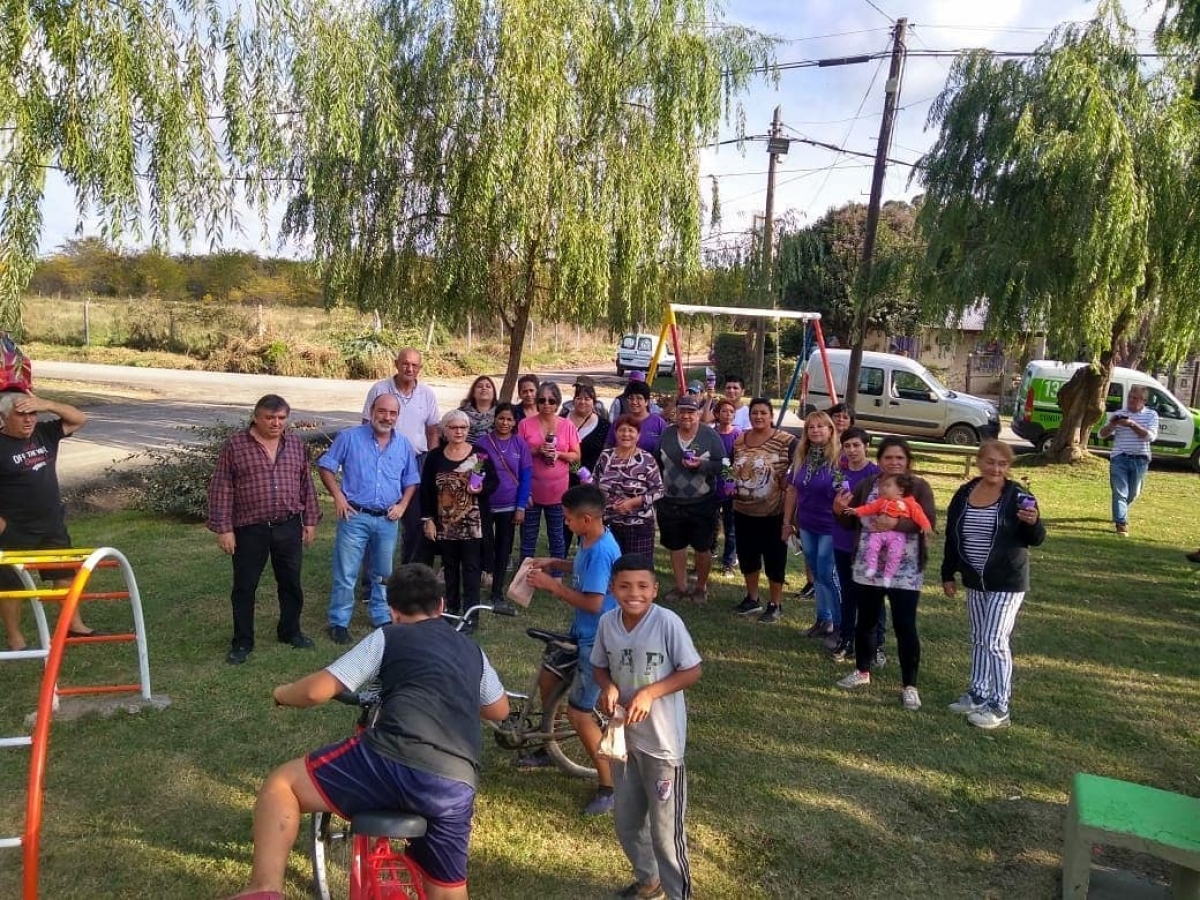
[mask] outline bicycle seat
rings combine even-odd
[[[558,633],[536,628],[526,628],[526,634],[530,637],[548,643],[556,643],[574,646],[576,642],[574,638],[567,634]]]
[[[411,839],[425,835],[427,827],[426,819],[419,815],[397,811],[366,811],[354,815],[351,820],[351,833],[379,837],[398,839]]]

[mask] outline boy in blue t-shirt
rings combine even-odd
[[[562,499],[566,526],[581,540],[575,559],[537,558],[527,581],[532,587],[552,593],[575,610],[570,632],[578,646],[578,664],[568,700],[568,716],[597,770],[598,782],[597,792],[584,808],[586,815],[600,815],[611,811],[614,806],[612,777],[608,761],[597,755],[602,733],[592,713],[599,696],[599,689],[594,680],[590,656],[601,615],[616,608],[616,601],[610,589],[613,564],[621,555],[620,547],[603,522],[604,496],[595,485],[581,484],[567,490]],[[561,676],[544,666],[539,677],[539,690],[544,710]],[[521,768],[545,767],[554,765],[543,749],[518,761]],[[552,575],[569,571],[573,574],[571,587]]]

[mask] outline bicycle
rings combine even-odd
[[[427,824],[423,816],[395,811],[366,811],[346,820],[334,813],[321,811],[312,813],[308,849],[313,867],[313,894],[319,900],[425,900],[420,873],[407,853],[407,841],[425,835]],[[578,660],[578,648],[568,635],[528,627],[526,634],[543,642],[543,651],[528,694],[507,691],[511,712],[501,723],[486,721],[500,747],[520,752],[544,747],[563,773],[578,777],[595,777],[595,769],[567,716],[567,699]],[[371,727],[377,713],[380,695],[377,687],[353,692],[341,692],[333,699],[359,708],[356,733]],[[561,676],[548,704],[553,713],[547,718],[541,710],[537,675],[545,664]],[[479,604],[461,615],[443,614],[461,632],[471,628],[481,612],[512,616],[516,611]]]
[[[499,746],[518,754],[544,748],[560,771],[572,777],[594,778],[597,772],[568,715],[568,697],[578,661],[578,647],[571,636],[538,628],[526,628],[527,637],[543,642],[542,652],[527,692],[506,691],[510,706],[510,715],[502,722],[485,722]],[[486,604],[472,606],[463,615],[444,614],[445,618],[456,623],[458,631],[467,628],[483,610],[497,615],[514,616],[517,612],[507,605],[498,609]],[[560,678],[549,698],[549,715],[542,709],[538,682],[542,667],[550,668]]]

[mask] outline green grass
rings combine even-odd
[[[1200,570],[1181,557],[1200,543],[1200,479],[1181,471],[1154,467],[1132,517],[1133,537],[1120,541],[1110,530],[1105,466],[1097,463],[1079,469],[1028,469],[1051,534],[1033,560],[1033,587],[1017,625],[1013,727],[981,734],[944,709],[964,689],[968,667],[964,606],[930,587],[921,598],[923,711],[907,714],[898,706],[898,670],[891,661],[872,687],[848,697],[833,684],[846,671],[801,636],[813,616],[811,605],[789,598],[783,624],[772,629],[733,619],[728,610],[741,596],[735,580],[719,578],[707,608],[681,610],[705,659],[703,680],[689,693],[690,840],[697,895],[703,897],[1056,897],[1062,824],[1071,775],[1080,769],[1198,796],[1197,586]],[[154,687],[174,700],[166,711],[55,723],[48,766],[42,861],[42,897],[218,897],[240,888],[248,874],[250,813],[257,785],[274,764],[347,734],[353,717],[340,706],[301,711],[273,709],[269,689],[333,658],[335,647],[319,637],[317,652],[297,652],[273,643],[274,599],[269,574],[260,593],[259,646],[246,666],[227,667],[229,564],[202,528],[120,513],[78,518],[71,527],[78,543],[115,545],[131,556],[145,599]],[[507,754],[488,744],[472,849],[473,895],[486,898],[600,898],[631,877],[608,820],[588,821],[578,815],[589,786],[551,772],[519,774]],[[533,667],[534,643],[522,635],[526,625],[562,626],[568,617],[562,607],[540,597],[520,620],[488,619],[479,636],[510,688],[522,689]],[[118,647],[69,650],[64,684],[130,678],[132,655]],[[305,566],[306,630],[320,637],[327,597],[332,529],[328,518]],[[38,671],[34,663],[8,663],[0,715],[2,734],[16,733],[35,699]],[[0,756],[5,832],[22,823],[27,751],[6,751]],[[299,843],[291,864],[288,897],[307,897],[308,862]],[[17,851],[1,851],[0,896],[18,896]],[[124,609],[90,607],[88,621],[104,628],[123,623]],[[942,510],[958,479],[933,477]],[[1164,871],[1141,857],[1120,861],[1154,874]],[[929,568],[937,581],[939,541]]]

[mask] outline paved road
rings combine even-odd
[[[88,426],[64,443],[58,468],[64,488],[77,487],[102,475],[106,468],[148,448],[166,446],[189,438],[188,426],[245,421],[257,399],[267,393],[278,393],[293,406],[292,421],[305,421],[336,429],[359,423],[362,403],[372,381],[307,378],[159,369],[62,362],[35,362],[35,391],[40,379],[75,382],[81,389],[102,394],[111,389],[114,401],[88,408]],[[443,411],[459,404],[469,384],[471,376],[454,379],[423,379],[434,389]],[[606,369],[580,370],[597,376],[601,395],[614,396],[624,382]],[[567,387],[578,372],[543,373],[543,377],[554,378]],[[1022,443],[1006,426],[1001,437],[1012,443]],[[799,425],[799,421],[789,414],[786,425]],[[138,399],[121,396],[132,392]]]

